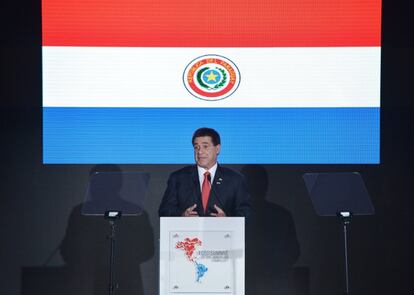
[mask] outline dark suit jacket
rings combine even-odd
[[[171,174],[168,181],[168,185],[159,208],[159,216],[181,216],[185,210],[195,204],[197,204],[196,210],[199,216],[209,216],[212,212],[216,213],[214,206],[215,204],[225,212],[227,216],[242,216],[247,217],[250,215],[251,207],[250,197],[248,193],[246,183],[242,174],[231,169],[218,165],[213,181],[211,183],[212,188],[210,194],[207,211],[205,213],[202,206],[199,178],[198,176],[197,165],[185,167]]]

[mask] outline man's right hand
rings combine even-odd
[[[194,204],[194,205],[186,209],[182,214],[183,217],[198,217],[198,215],[197,211],[194,211],[195,207],[196,209],[197,204]]]

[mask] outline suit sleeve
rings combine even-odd
[[[178,204],[177,187],[177,182],[174,177],[175,176],[171,175],[168,181],[167,188],[162,199],[158,212],[160,217],[168,217],[181,216],[182,212],[179,212]]]

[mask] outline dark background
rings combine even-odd
[[[265,219],[254,224],[255,240],[261,240],[250,245],[250,250],[258,254],[253,260],[247,258],[247,288],[252,290],[261,284],[268,287],[262,294],[341,294],[343,290],[343,264],[341,226],[335,218],[317,217],[313,210],[301,177],[304,172],[359,171],[363,177],[376,209],[376,216],[355,217],[350,228],[350,249],[351,293],[356,294],[412,294],[414,231],[413,205],[414,191],[413,152],[414,116],[413,105],[413,35],[410,4],[388,0],[383,3],[381,146],[381,165],[272,165],[254,166],[234,165],[230,167],[250,173],[251,187],[257,207],[257,214],[267,215]],[[100,237],[106,233],[106,223],[77,218],[68,228],[70,215],[82,201],[92,165],[42,165],[41,12],[39,1],[20,1],[13,3],[3,1],[1,5],[1,105],[0,122],[1,126],[0,213],[0,294],[71,294],[69,286],[80,285],[76,294],[86,293],[88,282],[70,281],[84,268],[83,261],[96,267],[85,272],[85,281],[105,282],[106,265],[97,265],[96,259],[105,255],[106,240]],[[120,235],[123,242],[132,246],[122,252],[134,257],[135,248],[142,252],[142,257],[136,257],[133,266],[126,260],[120,263],[119,273],[124,277],[131,267],[141,273],[142,285],[130,289],[152,295],[158,292],[157,250],[159,221],[156,212],[169,174],[182,165],[119,165],[121,171],[145,171],[151,174],[146,213],[141,219],[126,222],[136,223],[139,227],[125,225],[126,230]],[[73,239],[65,244],[66,252],[58,249],[66,234],[66,242],[73,232]],[[269,281],[282,282],[274,288]],[[288,288],[281,290],[276,289],[285,283]],[[297,254],[295,232],[300,250]],[[258,295],[261,291],[256,290],[249,293]]]

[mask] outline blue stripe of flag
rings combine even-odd
[[[149,108],[97,108],[43,107],[43,138],[44,164],[83,164],[106,163],[129,164],[185,164],[194,162],[191,141],[192,134],[196,128],[207,126],[218,130],[222,138],[222,152],[218,160],[224,164],[342,164],[378,164],[380,159],[380,108],[374,108]]]

